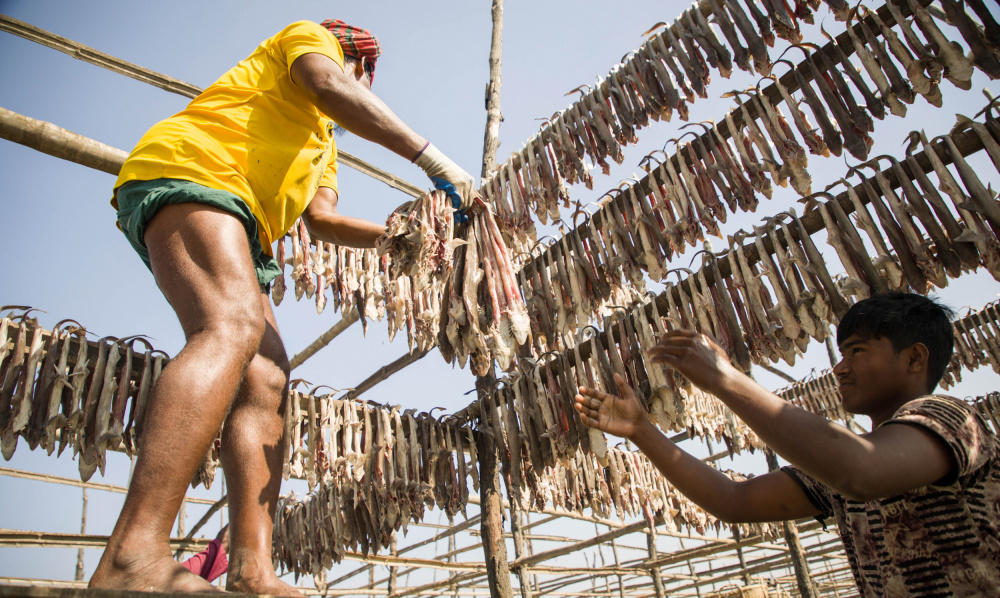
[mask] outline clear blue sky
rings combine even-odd
[[[204,87],[282,27],[295,20],[337,18],[374,30],[384,49],[373,90],[409,124],[477,177],[481,167],[491,21],[489,1],[381,2],[343,3],[247,0],[88,3],[45,0],[0,0],[0,12],[153,70]],[[0,304],[30,305],[47,311],[39,317],[47,327],[64,318],[74,318],[99,335],[149,334],[157,347],[174,355],[182,345],[181,331],[150,275],[114,226],[114,213],[109,204],[113,177],[0,140],[0,254],[4,260]],[[505,8],[500,161],[505,159],[538,129],[539,120],[568,105],[567,91],[603,75],[642,41],[640,34],[658,21],[670,21],[687,3],[642,1],[623,3],[566,1],[508,2]],[[188,100],[5,33],[0,33],[0,106],[56,125],[128,151],[150,125],[182,109]],[[351,387],[407,350],[402,334],[389,345],[384,324],[372,323],[366,339],[357,325],[292,374],[320,385]],[[438,405],[452,412],[466,405],[475,379],[466,371],[452,370],[435,352],[365,395],[367,399],[426,410]],[[78,533],[79,491],[0,477],[0,528]],[[904,135],[921,126],[932,136],[948,132],[957,111],[971,116],[985,104],[980,88],[1000,89],[977,72],[972,91],[962,92],[944,83],[945,108],[935,109],[918,98],[905,119],[890,116],[877,124],[875,154],[901,155]],[[341,169],[341,210],[379,222],[408,197],[347,168]],[[75,550],[0,549],[0,576],[72,578]],[[290,293],[276,312],[289,354],[295,354],[341,317],[329,309],[319,316],[311,302],[295,303]],[[595,190],[573,187],[572,198],[591,201],[636,171],[639,158],[663,145],[684,123],[676,120],[639,131],[640,144],[626,151],[626,163],[606,177],[595,171]],[[428,184],[419,170],[388,151],[348,135],[338,139],[339,147],[423,187]],[[954,281],[939,295],[953,307],[978,307],[996,298],[1000,285],[984,273]],[[737,72],[729,82],[715,76],[707,99],[692,106],[692,121],[722,117],[732,104],[718,95],[757,82]],[[75,478],[76,462],[29,452],[22,444],[8,466]],[[107,534],[117,514],[120,498],[92,491],[88,533]],[[794,205],[795,195],[782,189],[755,214],[732,216],[726,234]],[[845,172],[842,160],[811,157],[809,169],[816,189]],[[997,389],[997,375],[981,370],[953,392],[963,396]],[[788,371],[797,377],[830,365],[820,346]],[[111,462],[105,482],[125,484],[129,463],[122,457]],[[752,457],[726,467],[759,472],[762,458]],[[1000,178],[990,164],[978,160],[980,170],[996,189]],[[834,33],[843,30],[823,8],[818,15]],[[761,381],[774,389],[782,385],[775,378],[761,374]],[[87,551],[88,572],[96,565],[97,551]],[[822,41],[815,29],[806,39]],[[189,525],[201,515],[192,508]],[[205,495],[219,497],[218,485]]]

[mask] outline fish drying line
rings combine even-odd
[[[613,340],[616,338],[614,330],[611,330],[611,336],[607,337]],[[447,583],[451,584],[456,583],[456,580],[452,579],[453,580],[448,580]],[[433,589],[426,586],[424,586],[423,589],[429,590]],[[675,287],[674,292],[677,292],[677,289]],[[947,152],[945,152],[945,156],[947,156]],[[878,192],[876,189],[876,193]],[[621,338],[617,339],[620,340],[620,339]],[[765,243],[766,245],[766,240]]]

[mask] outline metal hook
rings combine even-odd
[[[693,264],[695,258],[701,254],[706,253],[711,255],[715,257],[714,253],[706,249],[702,249],[693,254],[690,262],[688,268],[685,269],[691,272],[690,268]],[[704,267],[704,259],[702,265]]]

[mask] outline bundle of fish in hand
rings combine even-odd
[[[455,246],[465,244],[464,240],[454,238],[454,209],[444,191],[434,191],[401,205],[388,218],[386,231],[376,242],[379,257],[389,253],[392,259],[389,273],[392,280],[402,276],[413,277],[413,292],[421,292],[431,287],[433,277],[444,282],[452,268],[452,257]]]

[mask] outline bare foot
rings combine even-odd
[[[278,579],[273,570],[261,572],[258,576],[241,576],[231,568],[227,575],[226,591],[248,594],[280,596],[292,598],[304,598],[306,597],[292,586]]]
[[[227,581],[226,592],[236,592],[248,594],[282,596],[292,598],[305,598],[305,596],[292,586],[282,581],[275,576],[269,580],[241,581]]]
[[[198,593],[209,593],[222,592],[220,588],[213,586],[204,579],[192,573],[173,560],[168,554],[149,557],[134,555],[127,557],[110,558],[105,554],[88,584],[89,588],[113,589],[143,591]]]

